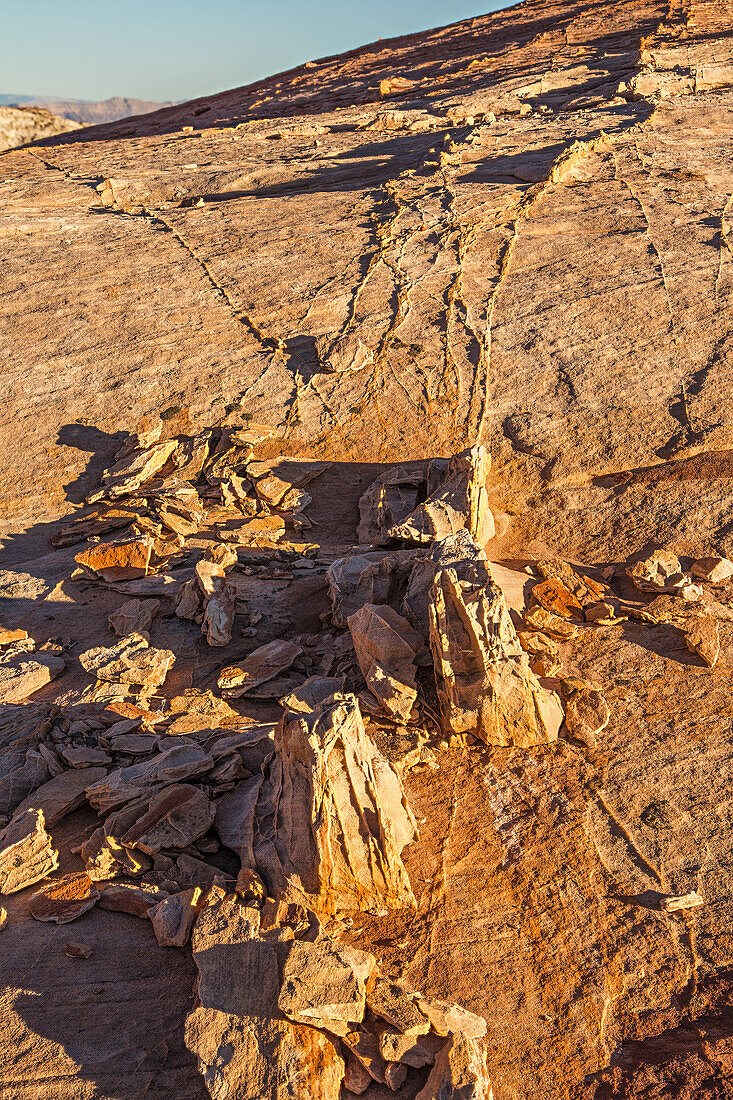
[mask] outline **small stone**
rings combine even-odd
[[[703,615],[693,619],[685,632],[685,641],[689,650],[698,654],[709,668],[715,667],[720,653],[720,638],[718,621],[710,615]]]
[[[92,945],[79,942],[67,942],[65,945],[65,952],[68,957],[86,959],[92,956],[93,950]]]
[[[84,769],[112,763],[112,757],[102,749],[89,746],[77,745],[59,745],[57,752],[71,768]]]
[[[110,615],[108,620],[112,628],[118,636],[125,637],[134,634],[145,635],[149,633],[153,620],[160,610],[160,601],[155,599],[146,600],[132,599],[122,604],[119,609]]]
[[[0,628],[0,646],[6,646],[18,642],[28,640],[28,635],[26,631],[22,629],[11,630],[11,629]]]
[[[627,618],[624,616],[617,616],[614,605],[607,601],[601,601],[589,605],[584,608],[584,616],[586,621],[598,623],[603,625],[622,622]]]
[[[704,905],[704,899],[698,892],[694,891],[684,895],[666,897],[661,900],[660,907],[664,912],[670,912],[683,911],[699,907]]]
[[[7,924],[8,918],[7,910],[0,906],[0,931],[4,930]]]
[[[30,914],[37,920],[64,924],[73,921],[95,905],[99,898],[99,892],[86,871],[67,875],[51,883],[32,894],[29,903]]]
[[[733,577],[733,562],[726,558],[712,556],[695,561],[691,570],[693,576],[714,585],[721,584]]]

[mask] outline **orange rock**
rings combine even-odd
[[[146,536],[109,543],[101,543],[81,552],[74,557],[77,563],[88,568],[107,581],[134,579],[147,575],[153,546],[152,540]]]
[[[532,588],[532,594],[537,601],[544,609],[565,619],[582,619],[582,608],[580,603],[569,589],[558,578],[541,582]]]
[[[51,921],[61,925],[74,920],[95,905],[100,895],[96,887],[86,872],[66,875],[35,892],[30,898],[29,907],[32,916],[38,921]]]

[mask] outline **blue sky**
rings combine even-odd
[[[117,95],[158,101],[187,99],[244,84],[311,59],[339,52],[376,40],[445,24],[508,6],[505,0],[319,0],[309,3],[290,0],[126,0],[116,3],[101,0],[9,0],[3,7],[0,43],[0,93],[27,94],[97,100]]]

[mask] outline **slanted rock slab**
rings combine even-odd
[[[41,880],[58,867],[58,852],[53,848],[51,838],[46,830],[43,810],[29,809],[16,813],[6,828],[0,832],[0,894],[12,894]]]
[[[100,897],[99,892],[89,876],[84,872],[67,875],[45,886],[31,896],[29,904],[30,913],[36,920],[66,924],[76,919],[95,905]]]

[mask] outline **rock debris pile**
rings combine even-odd
[[[8,896],[35,885],[27,907],[35,920],[67,924],[96,907],[147,918],[161,947],[192,946],[198,972],[196,1003],[186,1022],[186,1039],[212,1096],[334,1098],[379,1085],[424,1100],[491,1100],[485,1045],[486,1021],[459,1006],[427,997],[380,973],[375,957],[339,938],[355,915],[415,911],[418,905],[404,854],[420,833],[403,781],[410,768],[435,762],[430,740],[526,750],[550,746],[560,737],[591,758],[613,716],[600,686],[564,671],[581,634],[624,623],[678,624],[689,650],[712,669],[719,657],[721,605],[710,594],[731,581],[733,565],[722,557],[698,560],[686,571],[676,556],[661,549],[625,569],[585,570],[549,557],[520,568],[491,563],[483,550],[495,532],[489,502],[490,459],[481,446],[413,468],[387,468],[360,495],[359,544],[331,551],[285,539],[313,526],[305,485],[326,474],[329,464],[254,457],[269,432],[246,422],[162,440],[162,424],[143,426],[121,450],[83,514],[53,538],[58,549],[76,545],[74,581],[127,598],[108,615],[108,644],[80,647],[77,660],[87,682],[55,701],[25,701],[66,670],[68,642],[37,647],[21,627],[0,633],[0,892]],[[275,636],[215,671],[216,688],[189,687],[177,693],[165,686],[197,646],[229,647],[239,620],[242,638],[256,637],[269,607]],[[320,632],[300,635],[279,623],[273,592],[315,571],[329,594]],[[59,867],[53,827],[83,804],[98,817],[75,852],[84,868],[48,879]],[[182,650],[152,643],[165,617],[188,641]],[[669,913],[705,904],[695,892],[664,900]],[[93,950],[82,942],[67,944],[67,956],[84,960]],[[280,717],[266,721],[246,708],[276,705]],[[264,583],[264,612],[252,593]]]

